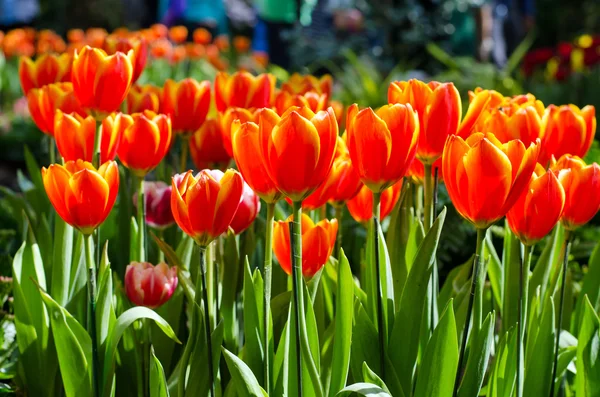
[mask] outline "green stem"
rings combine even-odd
[[[137,196],[137,213],[138,235],[138,258],[140,262],[146,262],[145,236],[145,223],[146,213],[145,209],[144,188],[144,177],[138,177]]]
[[[334,206],[335,210],[335,217],[338,223],[338,227],[335,246],[335,255],[338,260],[339,260],[341,256],[342,242],[342,224],[343,210],[343,206],[341,205],[337,205],[337,204]]]
[[[433,221],[433,200],[434,202],[433,193],[434,182],[433,180],[431,171],[432,167],[430,164],[424,164],[424,224],[425,234],[429,231],[432,225]]]
[[[216,240],[209,244],[206,248],[205,261],[206,265],[206,293],[208,297],[208,309],[207,314],[215,324],[217,323],[216,310],[215,278],[215,259]]]
[[[381,271],[379,253],[379,222],[381,203],[381,193],[377,193],[373,192],[373,207],[372,211],[373,219],[373,227],[374,245],[373,250],[374,256],[375,278],[377,301],[377,326],[379,341],[380,369],[381,373],[381,377],[385,382],[385,352],[386,348],[385,337],[385,332],[386,324],[384,324],[383,311],[383,301],[384,297],[382,291]]]
[[[102,123],[96,117],[96,126],[94,140],[93,166],[97,169],[100,167],[100,151],[101,147],[102,127]],[[96,248],[96,262],[100,264],[100,254],[101,250],[100,237],[100,228],[98,227],[95,232]]]
[[[181,135],[180,133],[181,141],[181,147],[180,168],[180,172],[183,173],[187,171],[188,154],[189,150],[189,137],[187,134],[183,133]]]
[[[560,303],[558,315],[558,321],[556,329],[556,338],[554,348],[553,370],[551,380],[551,387],[549,395],[551,397],[555,396],[554,395],[557,373],[558,355],[560,335],[563,319],[564,305],[566,285],[566,281],[568,269],[568,261],[572,240],[572,234],[569,230],[565,230],[564,241],[565,248],[564,253],[562,269],[562,275],[560,295]]]
[[[523,380],[524,368],[522,368],[524,347],[525,339],[525,332],[527,313],[528,289],[530,262],[531,264],[531,252],[533,247],[525,244],[523,257],[521,263],[519,282],[520,293],[519,297],[518,318],[519,316],[518,329],[519,341],[517,347],[517,397],[523,397]]]
[[[142,377],[143,383],[144,396],[150,396],[150,335],[149,337],[150,329],[150,325],[147,319],[142,319],[141,322],[142,327],[141,331],[142,335],[142,340],[141,347],[142,353],[143,373]]]
[[[481,260],[483,245],[487,229],[477,229],[477,239],[475,255],[473,262],[473,269],[472,273],[470,293],[467,310],[467,314],[464,325],[460,350],[459,359],[455,380],[453,396],[456,397],[460,384],[465,352],[469,331],[469,327],[471,320],[476,289],[479,282],[479,276],[481,264]]]
[[[161,250],[163,249],[159,249],[158,252],[158,259],[157,263],[160,263],[165,261],[165,256],[163,251]],[[164,230],[162,229],[158,229],[157,232],[157,236],[158,236],[160,240],[164,240]]]
[[[275,203],[267,203],[266,225],[265,242],[264,278],[264,318],[263,322],[264,330],[264,386],[267,394],[270,394],[270,371],[269,336],[269,327],[271,298],[272,276],[272,250],[273,226],[275,207]]]
[[[419,219],[423,214],[423,205],[424,201],[423,199],[424,191],[424,187],[421,185],[414,185],[415,193],[415,200],[414,202],[415,214]]]
[[[96,297],[97,293],[96,282],[96,271],[92,247],[92,235],[84,235],[84,241],[86,260],[88,268],[88,321],[87,327],[92,343],[92,369],[94,396],[99,397],[100,395],[98,370],[99,368],[98,351],[96,331],[96,318],[95,314],[96,310]]]
[[[301,338],[300,319],[304,312],[302,277],[302,244],[301,225],[302,209],[301,202],[293,202],[293,220],[290,226],[290,243],[291,257],[292,279],[292,288],[295,326],[297,380],[298,390],[298,397],[302,397],[303,393],[302,370]]]
[[[56,158],[55,141],[53,137],[52,136],[48,136],[48,145],[49,157],[50,165],[55,163],[56,162]]]
[[[206,338],[208,358],[208,368],[210,385],[211,397],[215,397],[215,380],[213,364],[212,342],[211,337],[212,332],[209,311],[209,304],[206,274],[207,273],[205,257],[206,249],[202,247],[199,249],[200,255],[200,269],[199,279],[200,277],[202,291],[198,291],[197,287],[195,299],[198,305],[199,304],[200,296],[200,292],[204,293],[202,299],[204,302],[204,316],[205,322]]]

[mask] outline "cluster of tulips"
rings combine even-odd
[[[335,395],[346,386],[351,352],[332,353],[336,376],[321,380],[318,357],[310,344],[315,333],[310,320],[316,292],[326,264],[337,265],[339,294],[350,292],[346,305],[360,304],[377,337],[378,362],[370,362],[364,377],[394,395],[457,395],[470,379],[472,350],[465,366],[468,337],[482,329],[481,306],[485,277],[485,232],[503,217],[523,245],[518,326],[515,393],[519,395],[553,395],[555,381],[547,381],[543,394],[533,394],[524,387],[523,370],[531,249],[560,222],[565,231],[564,262],[559,307],[563,306],[569,244],[573,231],[589,221],[600,208],[600,166],[582,161],[592,143],[597,125],[594,107],[545,106],[531,94],[509,97],[481,88],[469,93],[469,107],[462,118],[461,98],[453,84],[413,80],[390,83],[387,105],[375,110],[351,105],[346,109],[331,99],[332,78],[295,75],[278,87],[274,75],[253,76],[247,72],[219,73],[213,84],[188,78],[178,82],[167,80],[163,87],[134,85],[145,64],[144,53],[125,43],[108,52],[85,45],[71,56],[46,54],[34,61],[25,57],[20,63],[20,78],[34,122],[50,137],[51,164],[42,170],[43,186],[58,216],[84,236],[89,289],[87,323],[93,352],[89,394],[100,396],[114,388],[114,361],[102,353],[108,349],[96,322],[107,308],[98,303],[106,280],[95,273],[101,265],[92,252],[101,250],[99,229],[117,202],[120,181],[127,170],[136,190],[120,200],[137,200],[131,258],[124,277],[125,293],[135,305],[157,308],[169,301],[178,287],[184,288],[192,309],[188,342],[178,364],[177,396],[194,395],[193,345],[202,336],[208,352],[204,364],[212,397],[221,392],[222,368],[212,358],[220,346],[213,346],[219,293],[209,288],[215,253],[226,236],[244,233],[259,215],[261,199],[266,205],[265,248],[260,288],[251,298],[259,300],[257,335],[246,335],[247,341],[258,338],[261,377],[244,371],[245,364],[223,349],[238,395],[279,395],[281,382],[287,395]],[[413,188],[423,185],[422,240],[417,257],[424,256],[428,246],[436,247],[445,212],[436,213],[437,181],[443,181],[457,212],[477,229],[477,242],[462,332],[455,359],[448,362],[446,376],[440,378],[427,367],[414,372],[417,355],[436,357],[441,326],[455,319],[450,303],[438,321],[435,247],[422,271],[405,264],[403,280],[398,281],[399,264],[389,262],[387,253],[399,248],[389,227],[387,248],[380,221],[414,199]],[[392,314],[423,302],[407,292],[413,283],[430,286],[428,304],[422,308],[432,342],[420,353],[414,338],[395,347],[393,339],[402,320]],[[149,264],[147,226],[159,231],[174,223],[196,244],[199,263],[184,262],[177,268],[173,250],[158,236],[161,253],[158,265]],[[368,228],[368,244],[359,284],[353,280],[341,244],[341,220],[344,209]],[[291,276],[290,312],[284,338],[274,347],[272,305],[272,252],[284,271]],[[557,377],[558,337],[562,320],[559,316],[553,352],[553,380]],[[170,184],[146,181],[151,174],[173,175]],[[72,382],[63,378],[67,395],[84,395]],[[275,221],[277,206],[292,209],[288,219]],[[278,355],[280,350],[296,348],[295,360]],[[58,351],[60,370],[74,364]],[[485,374],[490,351],[475,366]],[[335,317],[335,344],[344,339]],[[245,361],[257,360],[248,349],[242,355]],[[199,172],[188,170],[188,153]],[[335,209],[336,219],[328,219],[328,208]],[[484,376],[471,395],[479,395]],[[353,380],[361,379],[357,370],[353,367]],[[55,146],[60,154],[58,164],[54,160]],[[392,354],[400,349],[408,358]],[[150,350],[150,339],[141,341]]]

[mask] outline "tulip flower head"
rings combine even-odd
[[[259,114],[259,137],[261,148],[261,157],[267,171],[278,190],[293,201],[301,201],[318,188],[325,180],[332,166],[338,135],[338,126],[332,108],[315,114],[307,107],[300,108],[292,107],[280,117],[273,110],[265,109]]]
[[[506,98],[498,92],[493,90],[485,90],[478,88],[474,91],[469,91],[469,105],[466,113],[459,127],[457,134],[458,135],[465,139],[470,135],[480,130],[476,130],[476,126],[480,120],[484,120],[489,113],[489,110],[500,106],[506,102]]]
[[[191,170],[184,174],[175,175],[172,180],[171,208],[176,222],[183,231],[195,240],[198,245],[205,247],[216,238],[227,231],[233,219],[239,205],[243,191],[243,177],[236,171],[231,169],[226,171],[220,180],[216,180],[210,170],[204,170],[194,176]]]
[[[370,108],[359,110],[355,103],[348,110],[346,126],[347,144],[351,159],[362,181],[366,185],[374,192],[380,192],[402,179],[415,156],[419,137],[419,123],[417,115],[410,104],[386,105],[375,111]]]
[[[72,80],[75,93],[83,107],[97,113],[97,119],[106,114],[116,111],[126,97],[132,82],[133,72],[133,65],[135,61],[134,51],[130,50],[127,54],[118,52],[113,55],[107,55],[102,49],[85,46],[79,53],[75,53],[72,70]]]
[[[168,34],[169,38],[175,43],[179,44],[185,42],[187,39],[188,34],[188,30],[185,26],[179,25],[178,26],[174,26],[169,29]]]
[[[177,271],[177,267],[169,267],[166,263],[162,262],[155,266],[147,262],[132,262],[127,266],[124,281],[126,294],[131,302],[138,306],[144,306],[154,309],[159,307],[168,301],[174,293],[178,283]]]
[[[320,77],[321,78],[311,75],[302,75],[298,73],[295,73],[290,76],[288,80],[282,84],[281,90],[293,94],[298,94],[302,95],[308,92],[315,92],[318,94],[325,94],[328,101],[331,96],[333,84],[333,80],[330,74],[326,74]]]
[[[565,193],[563,187],[554,173],[550,170],[546,171],[542,166],[538,164],[535,171],[532,176],[528,186],[506,215],[509,227],[518,238],[526,245],[532,245],[536,243],[548,234],[553,228],[559,220],[562,214],[565,202]]]
[[[503,144],[492,134],[475,133],[465,140],[457,136],[449,136],[444,149],[442,164],[444,181],[450,197],[457,211],[466,219],[480,229],[486,228],[503,217],[518,199],[527,187],[536,166],[540,148],[539,140],[527,148],[520,140],[514,140]]]
[[[338,223],[336,219],[332,220],[324,219],[315,224],[308,215],[303,214],[301,227],[302,233],[302,272],[305,277],[311,277],[320,270],[330,257],[334,248],[338,227]],[[289,275],[291,274],[291,258],[289,224],[293,218],[291,215],[286,221],[280,221],[274,222],[273,235],[273,251],[283,270]]]
[[[252,224],[256,218],[260,210],[260,198],[250,187],[246,182],[244,182],[243,193],[238,207],[230,226],[236,234],[240,234]]]
[[[27,95],[32,88],[40,88],[49,84],[61,82],[69,82],[71,78],[71,69],[72,59],[69,53],[64,53],[60,55],[48,54],[44,54],[40,56],[34,61],[28,57],[21,57],[19,64],[19,76],[23,93]]]
[[[251,121],[258,124],[258,116],[260,109],[252,111],[243,108],[235,107],[231,107],[219,115],[219,121],[223,138],[223,144],[230,157],[233,157],[232,136],[232,125],[235,120],[239,120],[242,124],[248,121]]]
[[[564,155],[557,161],[552,163],[550,168],[557,176],[565,192],[565,204],[561,219],[562,225],[568,230],[573,230],[589,222],[596,214],[600,209],[600,166],[596,163],[586,165],[584,161],[579,157],[568,155]]]
[[[215,80],[215,99],[217,110],[223,113],[228,107],[257,108],[270,107],[272,102],[275,89],[275,77],[270,74],[261,74],[255,77],[246,71],[237,72],[232,75],[222,72],[218,73]]]
[[[134,51],[135,60],[132,64],[133,68],[132,84],[136,82],[144,70],[147,61],[148,51],[148,43],[141,37],[120,37],[113,34],[105,37],[104,48],[108,55],[120,52],[127,54],[130,50]]]
[[[33,120],[41,131],[51,136],[54,136],[55,118],[56,111],[60,110],[65,113],[76,113],[82,116],[86,116],[85,112],[74,95],[73,88],[71,83],[53,83],[38,89],[34,88],[30,90],[27,95],[27,100],[29,111]]]
[[[156,114],[150,111],[146,111],[131,115],[119,114],[106,118],[103,124],[103,131],[110,130],[119,131],[121,135],[121,140],[118,147],[117,153],[123,165],[129,169],[138,177],[142,177],[155,168],[162,160],[168,151],[170,147],[172,135],[171,124],[169,117],[163,114]]]
[[[220,123],[215,118],[209,118],[203,124],[190,138],[189,143],[191,156],[197,169],[213,168],[222,169],[226,168],[231,158],[225,149],[223,142],[223,136]]]
[[[351,216],[359,223],[365,223],[370,221],[373,216],[373,192],[366,186],[362,184],[362,187],[356,195],[346,203],[346,204]],[[380,204],[380,222],[389,215],[400,198],[402,185],[402,181],[400,181],[386,189],[381,193]]]
[[[274,102],[274,108],[278,114],[284,114],[291,106],[304,107],[308,107],[315,113],[319,111],[327,109],[327,100],[328,98],[326,94],[320,94],[314,91],[309,91],[303,94],[292,94],[286,91],[280,91],[276,96]]]
[[[65,161],[75,161],[80,159],[88,162],[92,162],[94,154],[94,142],[96,131],[96,120],[91,116],[83,117],[75,113],[68,114],[57,110],[55,117],[55,138],[57,147],[61,155]],[[100,146],[100,164],[114,159],[121,137],[121,133],[119,130],[103,129]]]
[[[388,91],[388,103],[410,104],[417,113],[419,120],[419,140],[416,157],[425,163],[431,164],[442,155],[443,149],[447,136],[456,134],[462,113],[460,96],[458,91],[452,83],[441,83],[433,81],[427,84],[415,79],[407,81],[391,82]]]
[[[119,173],[117,165],[113,160],[102,164],[97,171],[91,163],[80,160],[66,162],[64,166],[59,164],[52,164],[47,169],[42,167],[42,179],[48,198],[59,215],[65,222],[87,235],[91,234],[108,216],[116,200],[119,184]]]
[[[153,182],[145,181],[143,182],[144,190],[144,197],[146,209],[146,216],[145,220],[147,225],[155,229],[160,230],[167,228],[175,222],[171,208],[171,201],[172,187],[161,181],[151,181]],[[133,199],[134,205],[137,205],[137,192]]]
[[[127,114],[140,113],[146,110],[149,110],[155,113],[158,113],[160,108],[160,99],[162,96],[162,92],[160,88],[155,86],[149,85],[139,86],[141,85],[133,85],[128,93],[126,102],[127,106]]]
[[[210,84],[208,81],[199,82],[191,78],[187,78],[177,83],[169,78],[163,86],[162,111],[170,116],[173,124],[173,130],[177,133],[192,133],[200,128],[204,122],[208,113],[211,99]]]

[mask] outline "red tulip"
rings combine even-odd
[[[163,262],[155,266],[147,262],[133,262],[127,266],[124,283],[127,296],[135,305],[148,307],[154,309],[166,303],[172,296],[178,284],[177,269],[176,267],[169,268],[167,264]]]
[[[373,216],[373,192],[364,184],[356,195],[346,203],[351,216],[358,222],[363,223],[370,221]],[[384,219],[389,215],[400,198],[402,185],[402,181],[401,181],[385,189],[381,194],[381,205],[380,220]]]

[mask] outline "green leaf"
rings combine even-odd
[[[474,331],[470,345],[469,354],[462,382],[458,391],[458,397],[474,397],[478,396],[485,377],[494,339],[495,312],[488,314],[480,330]]]
[[[502,335],[498,344],[496,358],[494,364],[494,368],[492,369],[488,383],[488,396],[493,397],[512,397],[516,382],[516,348],[518,341],[518,336],[517,327],[513,327]]]
[[[112,378],[114,374],[114,363],[115,355],[118,344],[126,329],[137,320],[148,318],[154,321],[164,333],[176,342],[180,343],[177,337],[168,323],[154,311],[145,307],[135,307],[126,311],[119,316],[116,322],[113,330],[108,339],[106,349],[103,368],[104,392],[106,396],[110,394],[110,385],[112,385]]]
[[[407,205],[406,199],[398,202],[395,209],[393,210],[386,238],[387,248],[389,253],[392,270],[394,297],[395,306],[394,311],[398,309],[402,293],[409,271],[409,265],[406,261],[406,249],[409,237],[411,226],[416,223],[414,213],[411,207]],[[402,186],[410,190],[404,194],[412,194],[409,183]]]
[[[206,329],[204,325],[205,319],[204,320],[205,313],[195,304],[199,323],[198,331],[196,334],[196,340],[192,354],[189,363],[189,374],[192,374],[188,377],[185,395],[193,397],[202,396],[208,396],[210,384],[209,374],[207,370],[208,354],[206,339]],[[211,333],[213,367],[216,375],[220,364],[221,352],[220,348],[223,340],[223,322],[221,321]]]
[[[434,331],[426,349],[417,380],[415,395],[417,397],[437,396],[442,397],[446,396],[451,397],[453,392],[458,362],[458,341],[452,301],[449,301],[444,311],[437,326]]]
[[[104,353],[106,348],[108,336],[111,334],[116,322],[116,318],[115,309],[113,305],[113,294],[112,273],[108,259],[108,242],[103,251],[100,268],[98,275],[98,290],[96,302],[96,311],[97,337],[98,344],[101,357],[104,357]]]
[[[54,241],[52,267],[51,290],[52,295],[59,305],[65,306],[69,299],[69,294],[70,278],[73,250],[73,241],[74,229],[60,218],[55,216]]]
[[[370,368],[381,374],[379,350],[377,346],[378,336],[377,331],[366,311],[361,303],[355,303],[355,321],[352,333],[351,361],[350,362],[353,379],[356,381],[362,380],[362,368],[363,362],[366,362]]]
[[[446,214],[446,209],[444,208],[423,240],[415,257],[414,264],[411,269],[403,292],[399,310],[396,315],[388,349],[390,359],[399,377],[403,390],[412,390],[413,375],[417,359],[421,321],[423,313],[423,305],[427,291],[427,287],[434,262],[441,231]],[[373,368],[369,362],[369,366]]]
[[[151,349],[150,356],[150,372],[149,376],[150,384],[150,397],[168,397],[170,396],[167,385],[165,374],[161,363],[155,355],[154,353],[154,349]]]
[[[488,233],[484,241],[484,249],[483,258],[489,258],[488,267],[488,274],[493,294],[495,306],[499,308],[500,317],[502,315],[503,300],[505,279],[504,280],[503,266],[494,246],[491,237],[491,233]]]
[[[361,396],[368,397],[391,397],[391,395],[380,387],[376,385],[369,383],[356,383],[345,388],[336,395],[336,397],[343,397],[350,396],[355,393]]]
[[[237,325],[235,315],[235,302],[238,292],[240,265],[239,247],[237,242],[235,233],[230,230],[224,240],[222,262],[222,271],[226,276],[222,278],[222,294],[220,310],[224,323],[224,336],[226,345],[234,351],[238,351],[238,338]]]
[[[594,249],[588,264],[588,270],[583,280],[579,294],[579,296],[587,296],[593,308],[597,311],[600,307],[600,243],[598,243]],[[579,326],[581,322],[581,317],[586,303],[585,299],[578,299],[576,305],[576,310],[571,329],[574,333],[579,330]]]
[[[530,357],[525,363],[524,396],[545,396],[549,394],[551,383],[555,338],[555,312],[553,300],[551,298],[546,300],[544,306],[541,321],[538,323],[539,329],[534,340],[528,340],[527,349],[533,349]]]
[[[56,346],[56,350],[62,378],[65,390],[66,396],[85,396],[92,395],[92,342],[86,330],[63,308],[57,303],[47,294],[40,290],[42,298],[49,312],[51,324]]]
[[[586,295],[583,299],[584,303],[582,311],[582,316],[579,328],[576,363],[577,373],[575,382],[576,386],[576,394],[578,397],[597,396],[600,392],[600,361],[598,357],[600,342],[600,335],[599,333],[600,321],[588,297]]]
[[[510,230],[507,222],[505,227],[503,255],[502,260],[502,264],[504,271],[504,291],[503,295],[504,301],[502,307],[502,326],[505,331],[513,327],[518,321],[518,311],[520,291],[520,270],[521,258],[520,251],[521,245],[518,239]]]
[[[254,282],[249,263],[246,257],[244,269],[243,306],[245,346],[244,360],[258,379],[264,379],[264,369],[263,365],[264,355],[263,343],[264,335],[263,316],[262,318],[263,308],[262,281],[255,289]]]
[[[242,397],[263,397],[267,396],[266,392],[261,388],[253,372],[243,361],[223,347],[222,348],[223,354],[237,391],[237,396]]]
[[[535,266],[530,279],[528,296],[534,296],[538,287],[540,287],[541,294],[540,296],[545,297],[549,282],[551,272],[554,264],[562,259],[561,254],[562,243],[564,239],[564,230],[559,223],[555,228],[551,236],[547,240],[546,244]]]
[[[178,269],[185,269],[177,254],[168,243],[161,239],[152,232],[150,233],[159,248],[164,254],[167,261],[171,266],[177,266]]]
[[[378,386],[382,389],[391,394],[390,391],[386,385],[380,377],[374,372],[369,368],[366,362],[363,362],[363,377],[367,383],[370,383]]]
[[[338,281],[336,299],[335,334],[334,339],[331,380],[328,395],[334,395],[345,386],[349,369],[352,340],[353,306],[354,297],[353,290],[354,282],[351,270],[347,259],[342,249],[340,259],[338,266]]]

